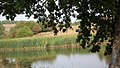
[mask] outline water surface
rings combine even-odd
[[[108,68],[109,58],[110,57],[107,57],[103,56],[101,52],[99,53],[91,53],[87,51],[89,50],[80,49],[76,48],[78,49],[60,49],[48,50],[32,51],[24,51],[12,52],[0,53],[0,68]]]

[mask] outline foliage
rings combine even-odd
[[[5,29],[1,23],[0,25],[0,35],[4,34],[4,31]]]
[[[99,51],[100,47],[98,46],[101,45],[96,43],[101,42],[103,42],[104,39],[112,38],[108,40],[110,41],[108,42],[112,42],[113,38],[113,34],[114,28],[113,28],[115,20],[115,16],[118,14],[120,14],[119,12],[120,12],[119,8],[120,6],[119,0],[44,0],[14,0],[16,1],[10,0],[6,0],[4,1],[0,1],[1,2],[0,7],[0,14],[2,13],[3,16],[6,16],[6,19],[9,19],[14,20],[14,19],[16,16],[16,14],[26,14],[27,17],[29,17],[33,15],[35,19],[38,19],[38,21],[43,22],[48,21],[47,25],[45,24],[46,28],[47,27],[51,26],[54,31],[55,35],[56,33],[57,35],[58,31],[56,27],[57,23],[60,23],[62,26],[63,24],[65,25],[61,27],[61,25],[59,28],[63,30],[63,32],[66,31],[67,28],[71,28],[71,26],[69,22],[71,21],[70,18],[70,16],[72,16],[76,18],[81,20],[78,32],[77,38],[77,42],[79,42],[81,41],[80,45],[84,48],[92,46],[93,48],[91,48],[96,50],[89,50],[95,52]],[[90,36],[91,36],[90,31],[94,31],[91,28],[92,23],[96,24],[96,26],[94,30],[97,30],[97,32],[95,36],[94,35],[94,40],[91,42],[89,42]],[[111,43],[108,48],[111,50]],[[50,12],[48,13],[50,14],[46,14],[46,11]],[[108,54],[107,52],[109,51],[106,51],[107,55]],[[78,14],[74,13],[77,12]],[[60,20],[61,18],[62,20],[62,21]],[[97,46],[97,49],[94,48],[96,48]],[[56,2],[57,1],[59,2]]]
[[[3,39],[4,37],[3,33],[1,36],[0,34],[0,39]]]
[[[9,33],[10,38],[15,38],[16,36],[17,31],[16,33],[17,29],[16,27],[12,27],[9,32],[10,34]]]
[[[52,31],[52,28],[50,27],[46,27],[46,26],[48,22],[44,22],[44,25],[43,23],[38,21],[37,23],[39,24],[41,28],[41,32],[47,32]]]
[[[4,37],[4,33],[5,29],[1,23],[0,25],[0,39]]]
[[[36,34],[42,32],[47,32],[52,30],[52,28],[48,27],[50,28],[45,28],[44,25],[43,26],[40,22],[38,23],[37,23],[33,21],[17,21],[16,26],[11,28],[9,34],[10,32],[10,37],[13,38],[17,37],[16,36],[17,31],[19,28],[23,28],[25,26],[29,27],[33,33],[34,34]]]
[[[29,29],[33,32],[31,33],[36,33],[40,32],[40,26],[37,26],[33,27],[34,25],[38,25],[38,24],[32,21],[27,21],[29,22],[25,21],[21,21],[17,22],[15,27],[11,28],[9,34],[10,32],[10,37],[13,38],[17,37],[17,31],[19,31],[19,29],[25,27],[25,26],[29,27]],[[39,28],[37,29],[36,30],[35,32],[35,27],[36,28]],[[23,29],[23,31],[24,31],[24,30]],[[24,37],[25,37],[25,36],[24,35]]]
[[[40,25],[36,23],[36,24],[33,25],[32,30],[34,33],[35,34],[39,33],[41,30],[41,29]]]
[[[20,21],[16,23],[16,27],[19,28],[26,26],[30,27],[31,30],[33,26],[33,25],[37,23],[30,21],[26,22],[28,21]]]
[[[27,26],[23,26],[25,27],[19,28],[16,32],[16,37],[19,37],[17,38],[22,37],[29,37],[33,35],[33,33],[29,27]]]
[[[22,28],[20,27],[26,26],[30,27],[30,28],[34,33],[35,35],[37,33],[47,31],[45,32],[50,31],[50,28],[45,28],[43,24],[42,26],[41,22],[38,23],[34,22],[30,21],[32,22],[28,21],[30,22],[25,21],[21,21],[17,23],[16,26],[18,28]]]

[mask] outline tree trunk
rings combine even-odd
[[[116,17],[116,22],[114,28],[115,26],[115,31],[113,35],[114,36],[113,41],[113,50],[111,56],[110,65],[109,63],[109,68],[120,68],[120,15],[119,13]]]

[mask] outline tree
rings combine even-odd
[[[95,52],[99,52],[100,47],[98,42],[103,42],[104,39],[108,39],[111,44],[109,44],[106,47],[105,55],[110,54],[112,55],[110,66],[110,68],[120,67],[120,54],[119,56],[120,50],[120,44],[119,40],[120,32],[119,34],[120,28],[120,23],[119,25],[120,19],[120,1],[118,0],[8,0],[3,0],[5,1],[0,1],[0,14],[2,13],[3,16],[6,16],[6,19],[9,19],[14,20],[16,14],[26,14],[27,17],[29,17],[34,14],[34,18],[38,19],[38,21],[40,21],[44,23],[45,21],[49,21],[46,25],[45,23],[45,27],[52,27],[54,31],[55,34],[57,34],[58,30],[57,31],[56,25],[58,22],[61,26],[59,28],[64,31],[69,28],[71,28],[71,26],[69,22],[71,21],[70,16],[72,16],[76,18],[81,20],[78,31],[77,29],[76,31],[78,32],[77,38],[78,37],[76,41],[79,42],[80,42],[80,44],[83,48],[90,47],[91,47],[90,51]],[[95,29],[97,32],[95,36],[93,41],[89,42],[90,38],[89,37],[91,36],[90,31],[93,31],[93,33]],[[94,30],[92,28],[91,30],[91,25],[94,24],[96,25]],[[44,13],[48,10],[49,14]],[[66,29],[63,29],[64,26]],[[62,19],[62,21],[59,20]],[[76,13],[77,11],[77,15]]]

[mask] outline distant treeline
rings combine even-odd
[[[26,37],[30,37],[36,34],[43,32],[48,32],[52,31],[52,27],[47,27],[46,29],[44,25],[41,24],[43,23],[38,22],[40,23],[37,23],[33,21],[16,21],[18,22],[14,24],[16,25],[12,27],[8,30],[8,29],[7,25],[6,27],[3,27],[2,23],[0,29],[2,30],[0,31],[1,33],[2,35],[3,33],[2,38],[15,38]],[[6,32],[5,30],[6,28]],[[10,26],[10,25],[9,24],[9,26]],[[2,31],[3,32],[1,32],[1,31]],[[3,37],[3,35],[4,35],[4,36]]]
[[[23,20],[19,21],[15,21],[3,20],[4,21],[0,21],[0,24],[15,24],[19,22],[36,22],[34,21],[21,21]],[[79,22],[73,22],[75,23],[71,23],[69,24],[75,25],[79,25]]]
[[[35,22],[33,21],[21,21],[23,20],[19,21],[15,21],[3,20],[4,21],[0,21],[0,24],[14,24],[20,22]]]

